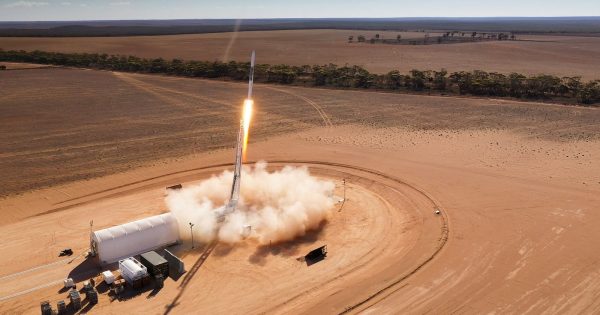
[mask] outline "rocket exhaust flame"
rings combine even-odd
[[[244,100],[243,113],[242,119],[243,123],[243,133],[244,131],[243,140],[243,160],[245,161],[246,160],[246,156],[249,134],[249,130],[253,107],[253,100],[249,99]]]
[[[243,119],[242,117],[244,134],[243,139],[243,160],[246,160],[246,156],[248,139],[250,122],[252,114],[253,101],[252,97],[253,89],[254,69],[255,65],[255,51],[252,51],[251,58],[249,77],[248,92],[248,96],[244,102],[243,111]]]

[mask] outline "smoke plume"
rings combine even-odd
[[[227,203],[231,188],[233,172],[226,171],[191,187],[169,192],[166,198],[166,204],[179,222],[182,238],[189,239],[190,231],[189,222],[193,223],[194,240],[208,242],[216,239],[229,243],[237,243],[247,238],[256,240],[262,244],[291,240],[318,226],[329,214],[334,207],[333,192],[335,187],[334,183],[311,176],[307,168],[287,166],[278,171],[268,172],[266,162],[259,162],[253,167],[244,166],[242,171],[240,197],[237,210],[227,216],[224,222],[218,225],[215,212]]]

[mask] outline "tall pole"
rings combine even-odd
[[[342,198],[341,203],[342,203],[338,211],[339,212],[341,212],[345,203],[346,199],[346,181],[344,177],[343,179],[343,200]]]
[[[190,222],[189,223],[190,227],[191,239],[192,245],[192,249],[194,249],[194,245],[193,232],[193,228],[194,224]]]
[[[89,236],[90,244],[90,254],[91,256],[95,256],[96,254],[95,249],[93,245],[93,240],[92,236],[93,232],[93,220],[90,220],[90,232]]]

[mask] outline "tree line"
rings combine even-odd
[[[516,40],[514,33],[498,33],[474,32],[448,31],[440,35],[432,36],[427,32],[422,38],[411,37],[413,38],[403,39],[401,34],[397,34],[395,38],[389,39],[384,39],[384,36],[377,33],[368,42],[372,44],[379,43],[387,44],[424,45],[428,44],[461,43],[473,41],[492,40],[502,41],[503,40]],[[363,43],[367,42],[365,35],[358,35],[356,39],[358,43]],[[353,43],[355,37],[351,34],[348,38],[348,43]]]
[[[276,65],[260,64],[255,67],[255,81],[260,82],[341,88],[368,89],[421,92],[499,97],[508,97],[533,100],[553,100],[578,103],[587,105],[600,103],[600,80],[582,81],[580,77],[560,77],[549,75],[526,76],[518,73],[505,74],[475,70],[449,73],[445,70],[435,71],[412,70],[406,74],[396,70],[383,74],[374,74],[359,66],[315,65],[294,66],[282,64]],[[132,56],[80,53],[62,53],[38,51],[5,51],[0,49],[0,61],[22,62],[129,72],[156,73],[190,77],[221,78],[241,81],[248,79],[249,63],[245,62],[197,61],[186,61],[179,59],[166,60],[162,58],[141,58]]]

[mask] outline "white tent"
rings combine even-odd
[[[133,256],[165,246],[179,242],[179,235],[177,219],[170,213],[154,216],[93,232],[91,236],[91,240],[92,252],[96,254],[102,264],[107,264],[115,262],[121,259]]]

